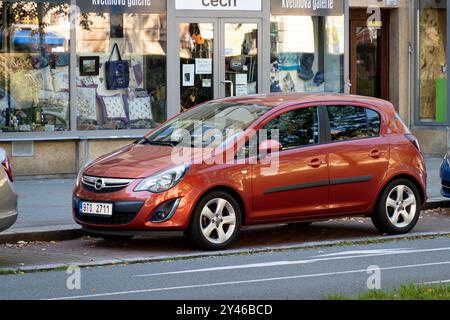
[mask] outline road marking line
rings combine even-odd
[[[365,254],[366,255],[351,256],[341,257],[343,256],[334,257],[330,257],[311,259],[307,260],[287,261],[278,261],[263,263],[248,264],[229,266],[208,268],[185,270],[170,272],[139,275],[132,276],[138,278],[184,274],[219,271],[234,270],[244,269],[263,268],[281,266],[285,266],[307,264],[319,262],[330,261],[375,257],[384,256],[403,254],[407,254],[442,251],[450,251],[450,247],[446,248],[426,249],[420,249],[407,251],[403,249],[397,249],[403,251],[395,251],[392,249],[383,253]]]
[[[415,285],[428,285],[441,284],[445,284],[450,283],[450,278],[449,280],[435,281],[430,282],[418,283]]]
[[[85,295],[47,299],[52,301],[59,300],[72,300],[93,298],[108,297],[114,296],[136,294],[156,292],[167,291],[172,291],[186,289],[204,288],[209,287],[229,285],[247,284],[268,282],[309,278],[331,276],[360,273],[367,273],[367,269],[360,269],[358,270],[354,270],[337,272],[333,272],[316,274],[280,277],[250,280],[235,281],[216,283],[193,285],[180,286],[174,287],[158,288],[139,290],[125,291],[108,293]],[[387,267],[379,269],[384,271],[391,270],[407,269],[425,267],[445,265],[450,265],[450,260],[445,262],[441,262],[422,264],[391,267]]]
[[[334,253],[315,256],[316,257],[335,257],[339,256],[356,255],[378,254],[382,254],[401,253],[407,253],[411,251],[413,249],[402,248],[398,248],[400,249],[391,249],[371,250],[367,250],[347,251]]]

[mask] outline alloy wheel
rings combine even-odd
[[[216,198],[207,203],[202,210],[200,217],[200,227],[204,237],[210,242],[214,244],[221,244],[225,243],[233,236],[236,226],[236,214],[231,202],[221,198]]]
[[[389,219],[393,226],[400,228],[404,228],[409,226],[414,220],[416,214],[417,206],[417,200],[415,195],[413,191],[408,186],[404,185],[398,185],[392,189],[387,198],[386,203],[386,211]]]

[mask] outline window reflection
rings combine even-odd
[[[21,132],[64,131],[69,129],[69,40],[70,34],[69,11],[69,1],[48,1],[32,2],[0,1],[0,132]]]
[[[271,92],[343,92],[344,88],[343,76],[344,72],[344,16],[338,16],[323,17],[317,16],[273,16],[271,18]]]
[[[180,74],[181,81],[180,88],[181,109],[184,111],[200,103],[214,99],[214,85],[213,78],[214,70],[213,66],[214,52],[214,25],[211,23],[181,23],[179,26]],[[197,67],[197,63],[202,63],[202,68],[198,71]]]
[[[149,129],[166,120],[166,56],[167,30],[165,14],[140,14],[130,13],[116,14],[88,12],[80,14],[84,19],[84,23],[77,24],[77,68],[76,72],[77,112],[77,118],[78,130],[103,130],[140,129]],[[127,66],[122,68],[129,74],[128,81],[125,85],[112,88],[108,86],[108,78],[114,79],[115,73],[106,69],[107,61],[119,61],[119,52],[122,59],[127,62]],[[81,58],[86,60],[87,65],[83,65]],[[113,51],[114,45],[118,45],[118,50]],[[94,66],[97,58],[98,65]]]
[[[348,106],[328,106],[328,114],[330,122],[331,137],[333,141],[341,141],[365,138],[370,137],[375,137],[379,135],[381,122],[379,114],[376,112],[362,107]]]
[[[447,122],[447,52],[446,54],[447,42],[446,33],[447,27],[447,1],[427,0],[419,0],[418,20],[419,28],[418,40],[419,48],[419,120],[426,122],[438,122],[443,123]]]
[[[319,143],[319,135],[317,111],[317,107],[311,107],[309,108],[304,108],[288,112],[284,114],[267,124],[264,129],[268,130],[267,134],[269,139],[271,138],[272,130],[278,130],[279,138],[279,142],[281,143],[283,150],[287,150],[304,146],[313,145]]]

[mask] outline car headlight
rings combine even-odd
[[[81,184],[81,180],[85,170],[86,170],[86,168],[94,161],[90,161],[86,164],[79,170],[76,181],[76,185],[77,187]]]
[[[149,177],[145,179],[136,187],[134,191],[149,191],[153,193],[159,193],[164,192],[169,190],[178,184],[183,178],[188,170],[189,166],[185,165],[180,165],[153,176]]]

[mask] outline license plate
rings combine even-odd
[[[81,214],[85,214],[103,216],[108,216],[108,217],[112,216],[113,212],[113,204],[103,203],[81,202],[80,205],[80,212]]]

